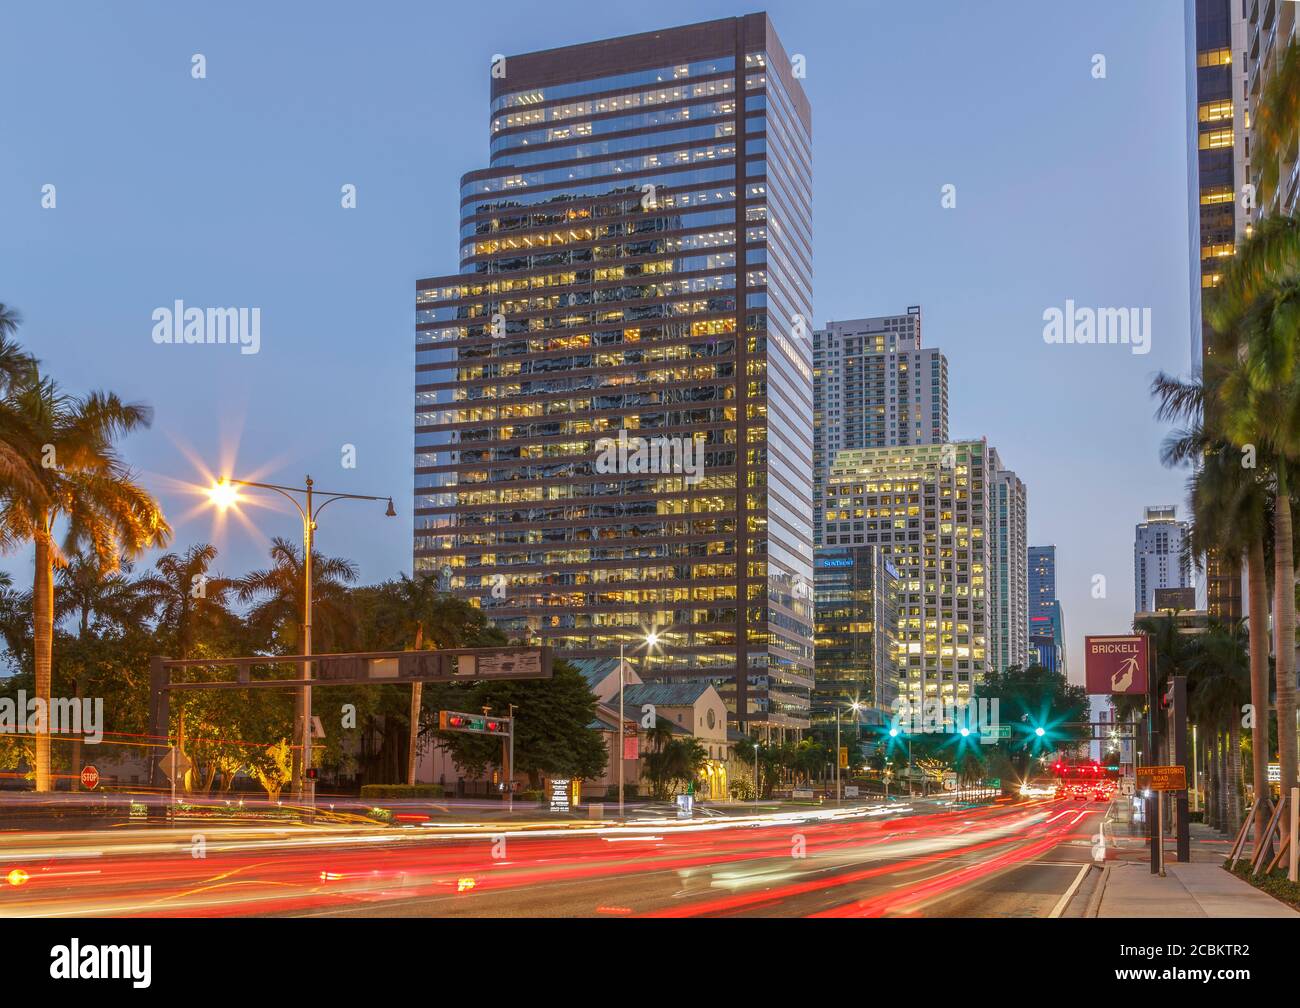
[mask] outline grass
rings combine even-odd
[[[1248,861],[1240,861],[1235,868],[1229,868],[1231,873],[1252,885],[1263,892],[1296,909],[1300,909],[1300,883],[1293,883],[1288,880],[1286,870],[1280,867],[1267,875],[1251,876],[1251,867]],[[1228,864],[1226,860],[1223,867],[1228,868]]]

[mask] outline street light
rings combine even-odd
[[[913,776],[914,770],[912,758],[912,746],[910,734],[901,730],[896,724],[890,728],[889,732],[890,738],[897,738],[901,731],[907,735],[908,759],[908,775],[909,797],[913,797]]]
[[[219,479],[207,492],[211,502],[223,512],[240,502],[239,487],[274,491],[292,502],[302,518],[304,547],[304,576],[302,653],[305,658],[312,655],[312,612],[313,608],[312,571],[313,542],[317,516],[331,502],[342,499],[377,501],[387,501],[386,517],[396,517],[392,497],[314,491],[314,481],[308,475],[302,488],[228,478]],[[302,678],[304,685],[300,688],[297,703],[302,725],[302,753],[292,786],[300,801],[314,805],[314,782],[307,777],[311,766],[311,662],[303,662]],[[315,505],[313,496],[319,492],[327,498]],[[304,502],[299,504],[298,495],[304,496]]]
[[[620,639],[619,653],[618,752],[618,778],[619,820],[624,819],[625,765],[624,737],[625,733],[624,692],[625,681],[624,668],[624,642]],[[649,651],[658,645],[660,638],[657,632],[652,630],[644,637],[643,642]]]
[[[834,765],[835,769],[836,801],[837,806],[841,803],[842,797],[840,777],[840,713],[841,703],[837,701],[835,706],[836,716],[836,748]],[[861,710],[862,706],[858,700],[846,706],[856,715]]]

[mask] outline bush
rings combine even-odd
[[[437,784],[417,784],[413,785],[401,784],[368,784],[361,787],[360,797],[364,799],[384,798],[397,799],[442,798],[444,794],[444,786]]]

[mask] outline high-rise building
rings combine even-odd
[[[1056,546],[1029,546],[1028,563],[1028,611],[1030,656],[1032,661],[1052,671],[1066,672],[1065,658],[1063,609],[1056,595]]]
[[[826,547],[880,546],[883,557],[897,570],[899,599],[898,658],[900,695],[913,706],[929,699],[964,704],[994,657],[995,614],[1001,611],[999,578],[994,569],[1000,555],[999,484],[1007,484],[997,453],[985,440],[926,445],[844,450],[836,456],[827,485],[824,510]],[[1023,541],[1015,560],[1023,566],[1027,556]],[[1020,605],[1024,624],[1023,587]]]
[[[995,532],[992,574],[996,584],[992,595],[995,605],[992,615],[992,627],[990,667],[1001,672],[1014,665],[1024,668],[1029,662],[1027,539],[1027,492],[1024,484],[1012,471],[999,469],[993,485]]]
[[[1250,200],[1246,196],[1249,114],[1247,88],[1247,28],[1243,7],[1258,6],[1258,0],[1184,0],[1189,224],[1192,368],[1200,372],[1210,342],[1202,311],[1203,293],[1220,283],[1223,266],[1250,228]],[[1242,617],[1241,572],[1238,565],[1213,553],[1206,558],[1208,606],[1218,617],[1232,621]]]
[[[445,571],[452,592],[480,604],[498,627],[579,659],[616,656],[622,642],[644,680],[707,679],[728,699],[735,725],[796,729],[807,726],[813,671],[812,631],[811,110],[791,63],[765,14],[756,14],[497,59],[491,77],[489,165],[463,175],[460,193],[460,273],[418,281],[414,562],[418,571]],[[647,655],[645,635],[657,631],[659,647]]]
[[[1192,587],[1190,561],[1184,554],[1183,543],[1189,533],[1189,522],[1177,520],[1175,505],[1146,507],[1144,521],[1136,525],[1134,553],[1135,612],[1155,612],[1155,591],[1159,589]]]
[[[1295,214],[1300,201],[1300,139],[1293,135],[1279,151],[1275,163],[1268,167],[1260,154],[1254,114],[1265,89],[1278,71],[1283,55],[1297,36],[1300,13],[1294,0],[1239,0],[1244,18],[1242,30],[1246,58],[1244,62],[1245,90],[1251,111],[1247,171],[1253,186],[1258,217]]]
[[[898,606],[898,573],[885,558],[881,546],[818,548],[815,558],[815,600],[816,682],[812,709],[814,722],[834,722],[837,703],[843,717],[854,718],[844,708],[855,702],[863,708],[855,718],[862,723],[884,724],[893,712],[898,692],[897,654]]]
[[[922,319],[920,306],[911,306],[905,314],[832,322],[813,333],[814,411],[814,541],[822,543],[821,496],[837,453],[843,450],[945,442],[948,437],[948,361],[938,348],[922,346]]]

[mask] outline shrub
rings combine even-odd
[[[445,795],[443,786],[438,784],[368,784],[361,787],[360,797],[364,799],[386,798],[397,799],[441,798]]]

